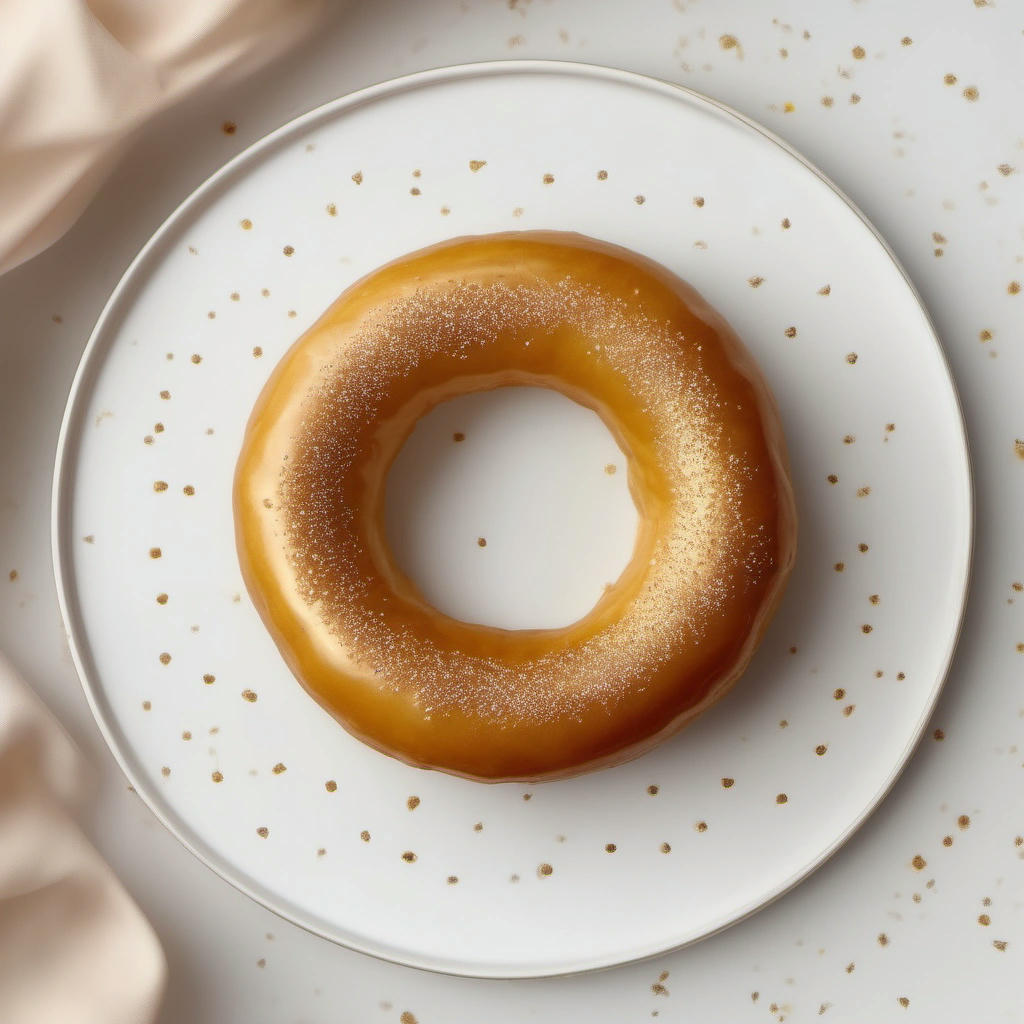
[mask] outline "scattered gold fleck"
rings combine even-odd
[[[215,676],[209,673],[203,674],[203,682],[208,685],[214,684],[215,680]]]
[[[351,180],[357,185],[361,185],[363,181],[363,175],[361,171],[357,171],[351,176]]]
[[[751,993],[751,1000],[756,1003],[758,1001],[760,994],[757,990]]]
[[[839,479],[836,474],[829,474],[827,478],[828,482],[833,485],[837,484]]]
[[[843,707],[843,716],[850,717],[854,713],[856,705],[851,704]]]
[[[730,777],[723,777],[721,780],[722,787],[727,789],[732,787],[736,781]]]
[[[943,80],[946,86],[950,86],[955,85],[957,81],[957,76],[952,73],[948,73],[944,75]]]
[[[317,851],[317,857],[321,857],[325,856],[327,852],[326,848],[321,847]]]
[[[183,486],[183,491],[184,495],[189,496],[195,496],[195,487],[191,484]]]
[[[989,926],[991,922],[990,915],[983,913],[979,915],[977,920],[979,925],[984,926]]]
[[[913,39],[908,36],[904,36],[901,40],[901,45],[905,47],[912,45]]]
[[[476,822],[473,826],[473,830],[476,832],[481,832],[484,827],[482,822]]]
[[[263,353],[262,347],[258,346],[254,346],[252,350],[252,354],[254,358],[258,358],[262,357]]]
[[[368,843],[371,839],[371,835],[369,831],[363,830],[360,834],[360,839],[364,842]]]
[[[863,624],[861,628],[863,634],[868,634],[873,631],[873,627],[869,624]]]
[[[719,37],[719,44],[722,49],[728,51],[736,48],[740,56],[742,52],[738,39],[733,34],[724,34]]]
[[[615,464],[609,463],[604,468],[605,473],[608,475],[613,475],[617,472],[617,468]]]
[[[851,52],[854,59],[861,60],[865,58],[866,54],[865,50],[862,46],[858,45],[853,48]]]
[[[877,594],[873,594],[868,597],[869,602],[873,605],[878,605],[880,601],[880,596]]]
[[[91,534],[83,536],[83,542],[90,544],[95,544],[95,536]]]
[[[843,699],[846,695],[846,691],[842,688],[836,688],[833,694],[834,699],[838,701]]]
[[[754,276],[748,279],[748,283],[751,288],[757,288],[764,282],[764,278],[758,276]]]
[[[974,86],[968,86],[963,91],[964,98],[971,102],[976,101],[979,97],[979,90]]]
[[[159,480],[154,482],[153,486],[153,490],[158,493],[168,490],[168,484],[164,481]]]
[[[1017,592],[1024,592],[1024,584],[1018,581],[1011,584],[1013,590]]]
[[[248,688],[242,691],[241,695],[243,699],[249,702],[257,702],[257,694],[252,689],[248,689]]]
[[[515,207],[512,212],[512,216],[517,218],[521,217],[524,213],[524,208],[520,207]]]
[[[833,567],[835,572],[843,572],[845,568],[845,563],[841,562],[836,562]]]
[[[861,96],[856,93],[851,93],[849,100],[850,105],[857,105],[861,100]]]
[[[267,838],[269,835],[269,828],[265,827],[258,827],[256,830],[257,835],[262,838]]]
[[[786,230],[790,229],[791,225],[791,220],[787,217],[781,221],[781,225],[782,229]]]
[[[858,545],[858,549],[860,553],[867,553],[869,550],[869,545],[861,541]]]
[[[904,996],[900,996],[898,999],[899,1004],[904,1008],[909,1007],[910,1001],[908,997]]]
[[[162,593],[157,595],[156,599],[157,603],[163,605],[167,603],[168,599],[168,595],[166,593]]]
[[[784,113],[790,113],[795,111],[795,105],[791,102],[786,102],[783,107]]]
[[[224,134],[229,135],[235,134],[238,126],[232,121],[224,121],[221,127]]]
[[[965,830],[969,828],[971,822],[969,816],[965,814],[961,814],[957,820],[958,827],[962,830]]]
[[[855,962],[850,962],[845,969],[847,974],[852,974],[855,969]]]
[[[214,770],[211,774],[212,781],[215,783],[219,783],[223,781],[224,777],[222,773],[218,770]]]
[[[696,207],[701,208],[705,205],[705,198],[701,196],[697,196],[693,198],[693,203]]]
[[[779,721],[779,728],[784,729],[788,727],[789,723],[787,719],[783,719]]]
[[[145,700],[141,705],[144,711],[150,711],[152,707],[151,701]]]
[[[614,843],[607,843],[605,846],[605,852],[611,854],[615,853],[617,850],[617,845]]]
[[[457,884],[459,880],[458,876],[452,875],[447,876],[447,885],[453,885]]]
[[[164,432],[165,428],[164,424],[162,422],[158,422],[154,424],[154,433],[160,433]]]
[[[779,793],[776,797],[776,803],[780,805],[784,804],[788,802],[788,798],[787,794],[783,793]]]
[[[192,734],[190,730],[186,730],[182,732],[182,739],[185,741],[190,741],[192,738]]]
[[[877,938],[877,941],[880,946],[884,947],[888,945],[890,941],[888,937],[885,933],[880,933]]]
[[[902,672],[898,672],[896,677],[898,681],[903,681],[906,677],[905,673],[901,671]]]
[[[237,291],[231,293],[229,297],[231,301],[237,302],[240,301],[240,295]]]
[[[817,294],[824,296],[828,296],[831,292],[831,288],[830,284],[826,284],[820,288],[819,287]]]
[[[923,857],[919,854],[916,854],[913,858],[911,863],[914,869],[918,871],[923,870],[927,863]]]
[[[1008,944],[1008,942],[1004,940],[994,940],[992,944],[995,949],[999,951],[1006,951]]]
[[[827,745],[823,744],[819,744],[815,749],[815,753],[819,756],[823,756],[827,751]]]
[[[598,171],[596,176],[598,180],[602,181],[607,180],[608,176],[608,172],[602,169]]]
[[[549,173],[545,173],[542,178],[543,184],[553,184],[555,179],[553,175]]]
[[[785,336],[789,338],[793,338],[797,336],[797,328],[794,326],[790,326],[784,330]]]
[[[160,390],[159,397],[163,400],[168,400],[172,397],[168,390]]]
[[[278,775],[283,773],[287,770],[285,765],[280,761],[273,766],[272,770],[273,774]]]
[[[695,824],[695,828],[699,833],[703,833],[708,830],[708,826],[706,822],[702,820],[703,821],[699,821]]]
[[[547,863],[543,863],[538,866],[537,873],[539,877],[548,877],[552,875],[553,871],[553,867]]]
[[[1014,173],[1015,168],[1007,163],[1003,163],[997,166],[998,171],[1003,177],[1009,176]]]
[[[671,847],[669,843],[663,842],[660,847],[660,852],[664,854],[669,854],[671,851]]]
[[[171,769],[164,765],[161,769],[161,773],[164,777],[168,777],[171,773]]]
[[[253,224],[252,220],[248,218],[245,218],[240,221],[240,224],[243,230],[250,230],[253,228]]]
[[[442,216],[448,216],[451,212],[449,207],[445,206],[440,207],[440,212]]]
[[[486,547],[487,543],[486,539],[480,536],[477,540],[477,545],[482,548]]]
[[[414,186],[410,188],[410,194],[413,196],[419,196],[422,194],[420,188]]]
[[[294,247],[290,245],[285,245],[282,250],[284,255],[287,257],[289,257],[294,254]]]
[[[412,851],[405,851],[402,855],[402,859],[407,863],[414,863],[417,859],[417,855]]]
[[[821,98],[821,105],[827,108],[831,108],[834,104],[834,96],[826,95]]]
[[[857,489],[857,497],[865,497],[870,495],[871,491],[870,486],[863,486]]]
[[[659,790],[659,786],[655,784],[652,784],[647,787],[647,791],[648,795],[654,796],[658,794]]]
[[[202,357],[199,353],[194,353],[191,357],[191,362],[197,365],[202,362]]]
[[[159,661],[164,665],[169,664],[172,659],[170,653],[164,652],[159,655]]]
[[[400,1017],[400,1024],[418,1024],[417,1019],[413,1013],[409,1011],[403,1011]]]
[[[406,804],[408,810],[413,811],[420,805],[421,801],[418,796],[412,795],[407,799]]]
[[[846,362],[852,365],[856,363],[858,359],[858,354],[851,352],[846,357]]]
[[[634,197],[634,202],[638,205],[643,205],[646,200],[644,195],[639,194]]]
[[[933,739],[940,742],[945,739],[945,734],[944,730],[940,728],[936,728],[933,733]]]
[[[522,798],[524,802],[529,802],[532,798],[532,793],[523,793]]]
[[[483,160],[469,160],[469,168],[473,173],[477,172],[486,165],[487,161]]]

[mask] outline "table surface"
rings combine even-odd
[[[1024,952],[1024,688],[1024,357],[1024,250],[1024,122],[1021,118],[1024,7],[1009,0],[857,0],[824,4],[803,0],[637,0],[616,4],[600,0],[369,0],[335,7],[314,39],[246,84],[187,102],[145,130],[79,223],[51,250],[0,280],[0,437],[0,646],[43,695],[96,765],[97,788],[85,827],[150,918],[166,949],[171,973],[160,1024],[439,1022],[766,1020],[995,1021],[1024,1018],[1020,960]],[[294,115],[364,85],[427,67],[511,56],[579,60],[627,68],[694,87],[767,125],[830,175],[874,221],[904,263],[934,317],[963,401],[974,461],[977,507],[975,567],[965,627],[950,677],[926,738],[891,795],[849,844],[801,887],[744,923],[687,950],[595,975],[531,982],[482,982],[437,976],[378,962],[310,936],[254,904],[192,858],[131,793],[92,721],[67,650],[52,578],[48,512],[53,455],[65,398],[85,341],[106,298],[135,252],[181,199],[229,157]]]

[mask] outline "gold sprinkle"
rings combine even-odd
[[[453,442],[460,443],[465,440],[465,434],[461,432],[454,432],[453,435]]]
[[[868,597],[869,602],[873,605],[878,605],[880,601],[880,598],[878,594],[873,594]]]
[[[170,653],[164,652],[159,655],[159,661],[164,665],[169,664],[172,659]]]
[[[338,787],[335,780],[327,780],[325,783],[325,788],[327,792],[332,793],[336,791]]]
[[[414,811],[419,806],[421,801],[418,796],[412,795],[407,799],[406,804],[408,811]]]
[[[550,184],[554,183],[555,179],[553,175],[549,173],[545,173],[542,178],[543,184]]]
[[[671,847],[669,843],[663,842],[660,846],[660,852],[663,854],[669,854],[671,851]]]
[[[644,195],[639,194],[634,197],[634,202],[638,205],[643,205],[646,200]]]
[[[748,279],[748,285],[752,288],[758,288],[764,282],[764,278],[759,276],[754,276]]]
[[[735,782],[734,778],[728,777],[723,777],[721,780],[721,786],[726,789],[732,788]]]
[[[838,476],[835,474],[829,474],[827,478],[828,482],[833,485],[837,484],[839,480]]]
[[[156,598],[157,603],[163,605],[167,603],[168,599],[168,595],[165,593],[160,593]]]
[[[724,34],[719,37],[719,44],[722,49],[727,51],[733,49],[737,49],[739,55],[741,55],[741,48],[738,40],[733,34]]]
[[[869,545],[861,541],[858,545],[858,549],[860,553],[865,553],[869,551]]]
[[[371,835],[369,831],[363,829],[360,834],[360,839],[364,842],[368,843],[371,839]]]
[[[204,684],[208,685],[212,685],[215,681],[215,677],[212,673],[207,673],[203,675],[203,680]]]
[[[705,205],[705,201],[704,197],[700,196],[696,196],[693,200],[694,206],[701,208]]]
[[[447,885],[455,885],[459,882],[458,876],[452,875],[447,876]]]
[[[202,362],[202,355],[195,353],[191,357],[191,362],[197,365]]]
[[[222,773],[218,770],[214,770],[211,774],[212,781],[215,783],[219,783],[223,781],[224,777]]]
[[[194,486],[189,484],[183,487],[183,491],[184,495],[189,496],[195,496],[195,490]]]
[[[484,827],[482,822],[476,822],[473,826],[473,830],[476,832],[481,832]]]
[[[486,547],[487,543],[486,539],[482,537],[478,537],[477,541],[477,545],[482,548]]]
[[[256,830],[257,835],[262,838],[267,838],[269,835],[269,828],[265,827],[258,827]]]
[[[263,353],[262,347],[258,346],[254,346],[252,350],[252,354],[254,358],[258,358],[262,357]]]
[[[160,433],[164,432],[165,428],[164,424],[162,422],[158,422],[154,424],[154,433]]]
[[[477,172],[486,165],[487,161],[485,160],[469,160],[469,168],[473,173]]]
[[[790,326],[784,330],[785,336],[789,338],[795,338],[797,335],[797,328],[794,326]]]
[[[821,105],[827,108],[831,108],[834,104],[834,96],[826,95],[821,98]]]
[[[449,207],[445,206],[440,207],[440,212],[442,216],[448,216],[451,212]]]
[[[791,220],[787,217],[781,221],[781,225],[782,229],[786,230],[790,229],[791,225]]]
[[[850,962],[845,969],[847,974],[852,974],[855,969],[855,962]]]
[[[783,729],[788,727],[789,723],[787,719],[783,719],[779,721],[779,727]]]
[[[163,766],[161,769],[161,773],[164,777],[168,777],[171,773],[171,769],[167,766]]]
[[[283,773],[287,770],[285,764],[279,762],[273,766],[272,770],[273,774],[278,775]]]
[[[843,707],[843,716],[850,717],[854,713],[856,705],[851,704]]]
[[[1013,280],[1008,284],[1007,288],[1007,292],[1012,295],[1019,294],[1021,290],[1021,286],[1020,282]]]
[[[237,129],[237,125],[232,121],[224,121],[221,127],[222,132],[227,135],[234,135]]]
[[[877,938],[877,941],[880,946],[884,947],[888,945],[890,941],[888,937],[885,933],[880,933]]]
[[[294,254],[294,247],[290,245],[285,245],[282,250],[284,255],[287,257],[289,257]]]
[[[827,745],[823,744],[819,744],[815,749],[815,753],[819,756],[823,756],[827,751]]]
[[[845,563],[841,562],[837,562],[833,567],[835,572],[843,572],[845,568]]]
[[[317,851],[317,857],[321,857],[325,856],[327,852],[326,848],[321,847]]]
[[[208,319],[212,320],[216,318],[216,312],[214,311],[210,311],[207,313]]]
[[[776,804],[781,805],[788,803],[788,798],[787,794],[783,793],[779,793],[776,797]]]
[[[412,851],[405,851],[402,855],[402,860],[408,863],[414,863],[417,859],[417,855]]]
[[[706,822],[702,820],[703,821],[699,821],[695,824],[695,828],[699,833],[703,833],[708,830],[708,826]]]
[[[843,442],[845,444],[851,444],[855,443],[855,436],[850,434],[844,435]]]
[[[152,707],[151,701],[145,700],[141,705],[144,711],[150,711]]]
[[[851,93],[849,98],[849,102],[852,106],[858,104],[861,100],[861,96],[856,93]]]
[[[994,940],[992,944],[995,949],[1002,952],[1006,950],[1008,945],[1008,942],[1004,940]]]
[[[517,218],[522,216],[525,213],[524,208],[520,207],[515,207],[512,212],[512,216]]]
[[[337,215],[337,207],[335,203],[331,202],[326,205],[326,211],[329,216],[336,217]]]
[[[650,784],[652,785],[648,785],[646,792],[651,796],[656,796],[659,792],[659,786],[655,784]]]
[[[833,694],[833,698],[837,701],[841,700],[846,696],[846,691],[842,688],[836,688]]]
[[[363,175],[361,171],[357,171],[351,176],[351,180],[357,185],[361,185],[363,181]]]
[[[95,536],[91,534],[83,536],[83,542],[90,544],[95,544]]]
[[[410,194],[413,196],[419,196],[422,194],[420,188],[414,186],[410,188]]]
[[[866,54],[865,50],[862,46],[858,45],[853,48],[851,52],[854,59],[861,60],[865,58]]]
[[[252,689],[248,689],[243,690],[241,695],[245,701],[253,703],[256,702],[258,698],[256,693]]]
[[[250,230],[253,228],[253,224],[252,220],[248,218],[245,218],[240,221],[240,224],[243,230]]]
[[[979,97],[979,90],[974,86],[968,86],[963,91],[964,98],[971,102],[975,102]]]
[[[168,400],[172,397],[168,390],[160,390],[159,397],[163,400]]]
[[[984,926],[989,926],[991,922],[990,915],[983,913],[979,915],[977,920],[979,925]]]
[[[911,863],[914,869],[918,871],[923,870],[923,868],[927,866],[927,862],[925,860],[920,854],[916,854],[913,858]]]
[[[945,739],[945,734],[944,730],[940,728],[936,728],[933,733],[933,739],[940,742]]]
[[[898,999],[898,1003],[904,1008],[909,1007],[910,1001],[908,997],[904,996],[900,996]]]
[[[297,316],[297,312],[294,310],[289,310],[287,314],[288,318],[294,318]]]
[[[598,180],[602,181],[607,180],[608,176],[608,172],[602,169],[598,171],[596,176]]]
[[[615,464],[609,463],[604,468],[605,473],[608,475],[613,475],[617,472],[617,468]]]
[[[851,365],[855,364],[858,359],[858,355],[852,352],[846,355],[846,362]]]
[[[905,673],[901,671],[902,672],[898,672],[896,677],[898,681],[903,681],[906,677]]]
[[[553,873],[553,867],[547,863],[541,863],[536,870],[539,877],[550,877]]]
[[[957,84],[957,76],[952,73],[948,73],[944,75],[943,81],[945,85],[950,86]]]
[[[826,284],[820,288],[819,287],[817,294],[824,296],[828,296],[831,292],[831,288],[830,284]]]
[[[961,814],[957,820],[958,827],[962,830],[965,830],[969,828],[971,822],[969,816],[965,814]]]
[[[609,843],[605,845],[605,851],[611,855],[617,851],[617,845],[614,843]]]
[[[870,495],[871,491],[870,486],[863,486],[857,489],[857,497],[865,497]]]
[[[873,627],[869,624],[863,624],[861,628],[863,634],[868,634],[873,631]]]
[[[913,39],[908,36],[904,36],[901,40],[901,45],[905,47],[912,45]]]
[[[182,732],[182,739],[185,741],[190,741],[192,738],[192,734],[190,730],[186,730]]]
[[[158,493],[168,490],[168,484],[164,481],[158,480],[153,483],[153,490]]]
[[[1015,168],[1007,163],[1003,163],[997,166],[997,169],[1001,176],[1007,177],[1013,174],[1015,170]]]
[[[400,1024],[418,1024],[417,1018],[409,1011],[403,1011],[400,1017]]]

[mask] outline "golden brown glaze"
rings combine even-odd
[[[255,404],[238,464],[234,496],[238,552],[246,584],[263,619],[298,681],[351,732],[379,750],[413,764],[485,781],[555,779],[632,759],[684,726],[728,690],[747,665],[779,600],[795,556],[795,511],[779,417],[761,374],[733,332],[693,289],[658,265],[623,249],[576,235],[528,231],[454,240],[402,258],[351,286],[283,358]],[[511,385],[549,386],[598,412],[628,456],[630,487],[641,518],[634,556],[624,573],[588,615],[563,629],[509,631],[455,620],[430,607],[393,563],[383,531],[384,489],[388,468],[418,419],[433,406],[459,394]]]

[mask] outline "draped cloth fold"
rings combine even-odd
[[[132,133],[155,114],[198,89],[231,83],[287,49],[313,25],[322,6],[321,0],[0,0],[0,274],[27,260],[57,240],[80,215],[118,159]]]
[[[53,717],[24,684],[10,665],[0,656],[0,1021],[16,1024],[144,1024],[154,1020],[163,988],[166,968],[159,942],[143,915],[77,825],[73,812],[81,807],[89,788],[89,774],[76,748]]]

